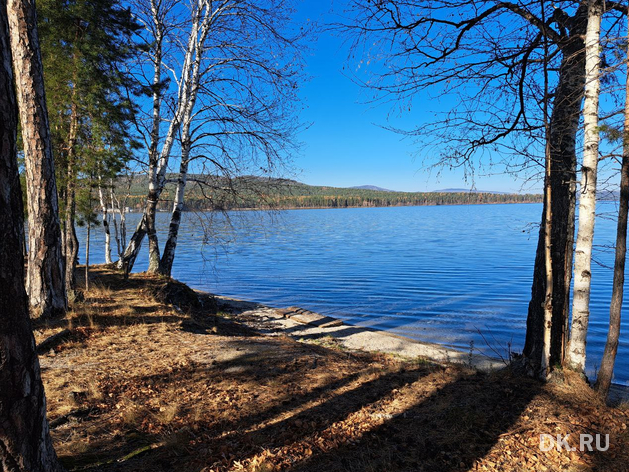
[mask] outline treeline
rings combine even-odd
[[[305,186],[304,192],[296,194],[275,196],[272,202],[281,208],[320,208],[375,207],[406,206],[445,205],[504,203],[529,203],[542,201],[542,195],[497,194],[489,193],[463,192],[389,192],[370,190],[337,188],[329,187],[311,187]],[[295,189],[296,193],[301,189]]]
[[[213,177],[194,175],[191,180],[186,198],[185,211],[214,210],[261,209],[337,208],[448,205],[512,203],[540,203],[544,200],[541,194],[506,194],[479,192],[401,192],[322,186],[312,186],[290,180],[278,179],[263,179],[252,177],[241,177],[229,181]],[[133,210],[140,210],[145,200],[142,190],[146,184],[144,176],[135,176],[129,188],[128,206]],[[158,208],[163,211],[171,209],[175,191],[174,183],[170,183],[165,186]]]

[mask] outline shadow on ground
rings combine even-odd
[[[256,471],[287,470],[298,472],[441,471],[474,470],[480,461],[492,470],[539,470],[528,460],[539,455],[539,450],[514,438],[517,432],[531,428],[531,437],[538,433],[533,423],[554,415],[555,424],[566,415],[595,417],[598,410],[582,413],[583,400],[564,396],[552,397],[547,387],[534,380],[515,376],[507,370],[486,375],[462,367],[438,365],[421,361],[403,361],[384,355],[349,352],[318,345],[298,343],[286,337],[249,336],[252,330],[209,315],[199,308],[180,315],[164,309],[164,343],[175,338],[169,328],[187,335],[176,338],[195,345],[194,356],[184,363],[168,365],[159,372],[151,360],[147,371],[133,370],[133,361],[121,372],[93,371],[99,396],[74,398],[77,416],[52,429],[56,444],[68,442],[59,457],[69,470],[130,471],[211,471],[244,470]],[[101,302],[119,306],[123,291],[148,290],[144,280],[122,281],[119,276],[108,274],[97,281],[117,290],[116,300],[103,296]],[[601,454],[592,456],[599,470],[627,470],[626,458]],[[507,449],[499,447],[500,458],[493,449],[508,437],[524,461],[505,456]],[[136,323],[153,322],[148,311],[138,310]],[[532,404],[543,417],[528,420]],[[99,325],[111,326],[111,320],[91,319]],[[121,343],[112,333],[118,349],[134,349]],[[169,347],[184,352],[191,344]],[[612,438],[614,442],[626,445],[627,438]],[[211,325],[230,327],[212,331]]]

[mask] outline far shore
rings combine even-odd
[[[309,210],[332,209],[336,210],[347,209],[391,208],[412,207],[462,206],[506,205],[525,204],[541,204],[541,201],[525,201],[521,202],[496,202],[474,203],[431,204],[417,205],[398,205],[364,206],[360,205],[336,206],[321,206],[303,207],[293,206],[271,207],[232,208],[223,210],[217,209],[187,209],[183,211],[191,213],[197,212],[242,211],[272,211],[295,210]],[[160,213],[171,213],[170,209],[157,210]],[[128,213],[142,213],[142,210],[132,210]]]

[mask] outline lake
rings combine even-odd
[[[529,302],[541,204],[504,204],[500,205],[476,205],[300,210],[286,210],[271,214],[260,212],[231,212],[228,219],[222,214],[185,214],[172,276],[195,288],[227,296],[257,301],[276,307],[297,306],[343,319],[348,323],[385,330],[424,341],[449,345],[462,350],[474,349],[495,357],[496,351],[506,358],[509,350],[520,352],[523,346],[527,308]],[[600,264],[593,263],[593,282],[588,350],[588,368],[590,376],[596,371],[605,343],[612,283],[613,250],[609,248],[615,240],[616,223],[610,218],[617,212],[615,203],[602,203],[599,207],[595,243],[595,258]],[[627,294],[623,308],[624,319],[616,367],[615,382],[629,385],[629,327]],[[104,263],[102,229],[97,227],[92,233],[91,263]],[[160,244],[164,244],[170,213],[159,213]],[[147,266],[146,241],[134,271],[144,271]],[[139,219],[140,214],[128,214],[129,234]],[[79,230],[79,238],[84,245],[84,229]]]

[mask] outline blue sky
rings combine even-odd
[[[296,179],[309,184],[345,187],[369,184],[400,191],[428,191],[446,188],[470,188],[471,183],[465,181],[463,171],[444,171],[438,176],[423,170],[424,162],[416,158],[419,144],[381,127],[388,124],[387,117],[391,110],[391,104],[367,104],[368,95],[360,86],[352,82],[348,74],[347,51],[342,38],[327,32],[319,34],[306,57],[307,73],[312,79],[303,85],[301,93],[306,107],[301,116],[302,120],[312,125],[299,136],[304,144],[302,154],[295,161],[296,168],[300,169]],[[344,1],[340,0],[303,0],[299,7],[297,21],[338,22]],[[415,101],[411,112],[395,118],[395,126],[404,129],[411,129],[430,119],[432,111],[441,109],[445,105],[425,96]],[[475,176],[475,187],[480,190],[489,190],[521,192],[523,183],[508,175],[483,176],[482,171]]]

